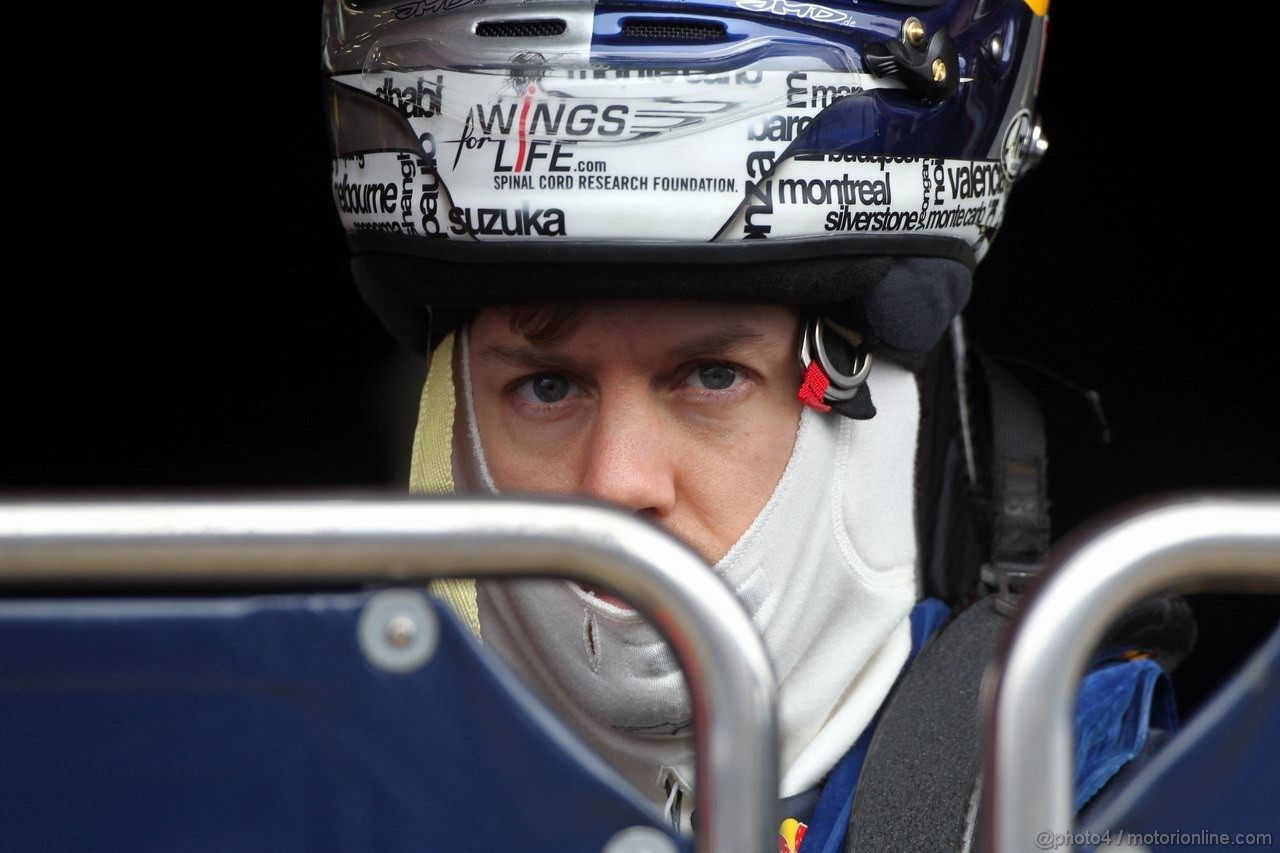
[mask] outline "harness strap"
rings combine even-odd
[[[846,850],[852,853],[892,850],[960,850],[973,831],[974,788],[981,764],[981,748],[976,734],[980,725],[979,689],[987,663],[993,658],[1005,618],[994,608],[994,598],[988,595],[958,615],[922,651],[890,697],[868,749],[851,814]]]
[[[986,354],[978,352],[973,365],[982,372],[987,396],[990,457],[986,460],[990,553],[989,562],[984,568],[983,579],[999,590],[1001,606],[1010,607],[1012,599],[1040,567],[1050,545],[1050,522],[1047,483],[1047,456],[1044,421],[1040,408],[1030,393],[1001,366]]]
[[[974,347],[938,347],[919,372],[922,398],[921,431],[917,464],[918,521],[924,594],[952,602],[971,596],[978,586],[980,567],[991,585],[1017,591],[1041,563],[1051,541],[1047,482],[1047,447],[1043,416],[1035,398],[1006,369]],[[978,482],[972,478],[965,436],[971,436]],[[965,375],[964,394],[959,393],[957,377]],[[953,336],[964,335],[957,323],[951,330]]]

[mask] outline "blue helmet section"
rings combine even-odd
[[[635,799],[629,787],[549,714],[506,670],[476,646],[448,613],[439,608],[439,649],[420,670],[398,675],[370,665],[356,637],[367,594],[328,594],[221,599],[0,602],[0,850],[358,851],[364,850],[537,851],[599,850],[617,831],[631,826],[659,827],[656,809]]]
[[[681,45],[627,37],[623,23],[636,20],[652,21],[660,13],[665,21],[723,25],[728,44],[767,41],[777,57],[788,43],[810,63],[823,47],[847,60],[849,70],[866,71],[865,52],[867,45],[900,38],[905,18],[916,17],[929,33],[945,30],[956,44],[960,74],[965,83],[953,96],[927,106],[909,92],[897,90],[868,90],[853,98],[837,92],[805,92],[805,97],[824,100],[811,105],[826,107],[794,142],[787,154],[838,151],[859,154],[985,159],[999,157],[1007,116],[1021,108],[1032,109],[1045,23],[1025,2],[982,3],[972,0],[935,4],[933,9],[904,4],[805,3],[786,0],[686,3],[675,0],[645,0],[641,2],[602,2],[596,6],[593,54],[605,56],[624,54],[638,61],[650,53],[669,64]],[[798,73],[796,90],[800,92],[805,73]],[[701,53],[688,45],[691,61]]]

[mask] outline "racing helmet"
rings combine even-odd
[[[332,186],[360,291],[400,342],[420,353],[481,305],[616,296],[786,302],[841,319],[834,335],[859,346],[921,353],[931,348],[968,299],[972,272],[1001,224],[1012,183],[1045,148],[1033,115],[1049,0],[428,0],[325,0],[323,22],[326,105],[333,150]],[[854,393],[863,364],[856,354],[837,357],[831,391]],[[832,350],[809,329],[802,339],[819,354]]]

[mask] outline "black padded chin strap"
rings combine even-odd
[[[932,349],[941,339],[952,319],[958,315],[968,302],[972,286],[972,273],[965,265],[945,259],[930,257],[899,257],[863,299],[863,312],[874,336],[888,347],[906,352],[925,353]]]

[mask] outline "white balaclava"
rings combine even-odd
[[[865,422],[803,408],[791,457],[766,506],[714,569],[736,591],[763,637],[778,676],[783,798],[818,784],[863,731],[887,695],[910,650],[909,614],[918,596],[914,515],[914,467],[919,411],[916,383],[911,372],[881,359],[875,367],[876,417]],[[694,779],[690,700],[678,664],[657,633],[633,611],[611,605],[568,581],[477,582],[466,603],[485,643],[506,659],[544,698],[648,796],[667,805],[669,815],[687,827]],[[466,332],[456,344],[461,413],[453,433],[452,478],[496,492],[475,422]],[[433,362],[431,374],[448,368]],[[423,464],[415,445],[415,469]],[[428,440],[419,426],[418,445]]]

